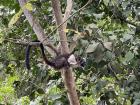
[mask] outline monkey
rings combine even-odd
[[[66,67],[67,68],[71,66],[75,68],[78,67],[82,67],[82,69],[85,65],[85,59],[84,59],[79,56],[77,56],[73,54],[75,52],[73,51],[72,53],[66,54],[58,54],[58,52],[56,50],[54,52],[56,53],[56,57],[55,57],[51,60],[48,59],[45,54],[44,50],[45,50],[43,45],[44,44],[40,43],[39,46],[41,50],[41,54],[46,64],[52,67],[53,67],[53,68],[58,70]],[[30,69],[30,53],[31,47],[34,45],[29,45],[29,43],[26,49],[25,56],[26,69],[27,68],[29,71]],[[34,40],[36,41],[31,41],[33,42],[41,42],[38,40]],[[53,50],[50,46],[47,46]]]

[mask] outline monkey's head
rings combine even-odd
[[[75,68],[79,67],[84,68],[85,64],[86,64],[86,60],[83,58],[79,56],[77,56],[73,54],[71,54],[68,59],[68,63],[69,63],[71,67]]]

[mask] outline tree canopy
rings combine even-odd
[[[140,0],[74,0],[76,1],[68,0],[1,0],[0,5],[0,104],[5,105],[10,105],[14,104],[21,105],[70,105],[110,105],[140,105],[140,99],[140,50]],[[27,70],[25,66],[25,52],[26,48],[32,41],[37,39],[40,40],[45,47],[45,52],[48,58],[51,59],[56,55],[47,45],[51,46],[59,51],[59,53],[69,53],[75,50],[75,54],[80,56],[86,59],[86,65],[84,69],[80,68],[72,69],[71,68],[60,70],[56,70],[45,64],[42,58],[41,52],[39,48],[35,47],[30,51],[31,55],[30,60],[31,70]]]

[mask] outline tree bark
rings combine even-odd
[[[39,40],[45,45],[50,46],[46,48],[49,49],[47,51],[52,55],[54,55],[54,52],[52,51],[56,50],[55,46],[52,46],[54,45],[50,43],[49,39],[46,38],[47,35],[44,33],[44,30],[39,23],[38,19],[37,18],[33,16],[32,12],[28,10],[25,8],[23,8],[26,4],[28,1],[29,0],[18,0],[21,8],[25,9],[23,10],[24,14],[26,17],[29,23],[33,29],[35,33],[37,36],[38,40]],[[50,49],[51,46],[52,49]],[[53,49],[55,50],[52,50]]]
[[[70,68],[68,69],[64,68],[66,69],[62,70],[62,75],[65,85],[66,88],[68,92],[68,96],[70,103],[70,105],[80,105],[78,97],[76,90],[75,80],[71,69]],[[63,19],[61,10],[60,5],[60,1],[58,0],[52,0],[52,4],[53,10],[55,17],[57,25],[58,27],[62,22],[63,24],[63,20],[65,19]],[[69,51],[67,39],[66,32],[65,34],[64,30],[66,26],[66,23],[63,25],[58,29],[59,33],[60,40],[65,40],[61,42],[62,53],[65,54],[65,53],[69,53]]]
[[[36,34],[38,39],[41,41],[46,38],[46,36],[44,32],[44,30],[39,23],[37,19],[38,18],[33,17],[32,13],[28,10],[25,8],[24,10],[24,14],[26,17],[29,23],[33,29],[35,33]],[[21,8],[26,4],[28,0],[18,0],[21,7]]]
[[[66,70],[61,70],[63,71],[62,74],[63,79],[65,84],[65,86],[68,92],[68,96],[70,103],[70,105],[80,105],[76,90],[74,77],[72,73],[72,70],[70,69],[64,69]],[[43,29],[40,25],[37,19],[38,18],[33,17],[32,13],[29,10],[25,9],[24,8],[24,13],[26,17],[29,22],[29,23],[32,27],[39,40],[44,42],[44,39],[46,39],[46,36]],[[66,13],[65,18],[63,19],[60,7],[60,3],[59,0],[52,0],[52,4],[57,25],[58,26],[67,18],[70,13]],[[61,26],[58,30],[59,32],[60,40],[65,40],[61,42],[62,53],[65,54],[65,53],[69,53],[69,50],[67,40],[66,33],[64,31],[65,27],[66,29],[67,23],[65,23],[65,24]],[[26,4],[28,0],[19,0],[19,3],[22,8],[25,4]],[[48,44],[48,43],[46,40],[45,42]]]

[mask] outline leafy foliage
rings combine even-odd
[[[139,68],[140,46],[140,39],[139,35],[140,29],[139,23],[140,19],[139,8],[139,0],[94,0],[87,8],[80,12],[75,15],[68,20],[68,26],[66,31],[68,39],[70,43],[70,48],[76,46],[77,51],[75,52],[79,55],[86,57],[87,61],[86,67],[82,70],[78,68],[74,70],[75,74],[77,89],[81,105],[91,105],[105,103],[108,105],[140,105],[140,72]],[[64,85],[60,77],[60,73],[45,65],[40,57],[40,52],[37,50],[33,50],[31,59],[32,65],[31,71],[27,71],[24,66],[25,48],[26,47],[19,42],[27,41],[27,42],[37,38],[32,29],[25,17],[20,10],[18,2],[9,0],[2,0],[0,8],[0,76],[0,103],[3,104],[11,104],[14,102],[25,105],[33,103],[40,104],[44,104],[48,103],[49,105],[62,104],[69,104],[67,97],[67,90],[65,90]],[[29,3],[26,8],[33,11],[33,15],[38,18],[41,25],[44,29],[46,34],[48,34],[56,28],[54,18],[52,12],[51,2],[47,0],[34,0]],[[74,2],[73,11],[77,10],[85,4],[86,0],[78,0]],[[59,39],[56,32],[52,35],[48,36],[52,41],[54,45],[58,45]],[[62,9],[63,13],[66,5],[64,1],[62,1]],[[7,27],[10,23],[12,27]],[[20,45],[14,42],[18,42],[22,45]],[[47,54],[48,58],[51,55]],[[4,100],[9,99],[8,102]]]

